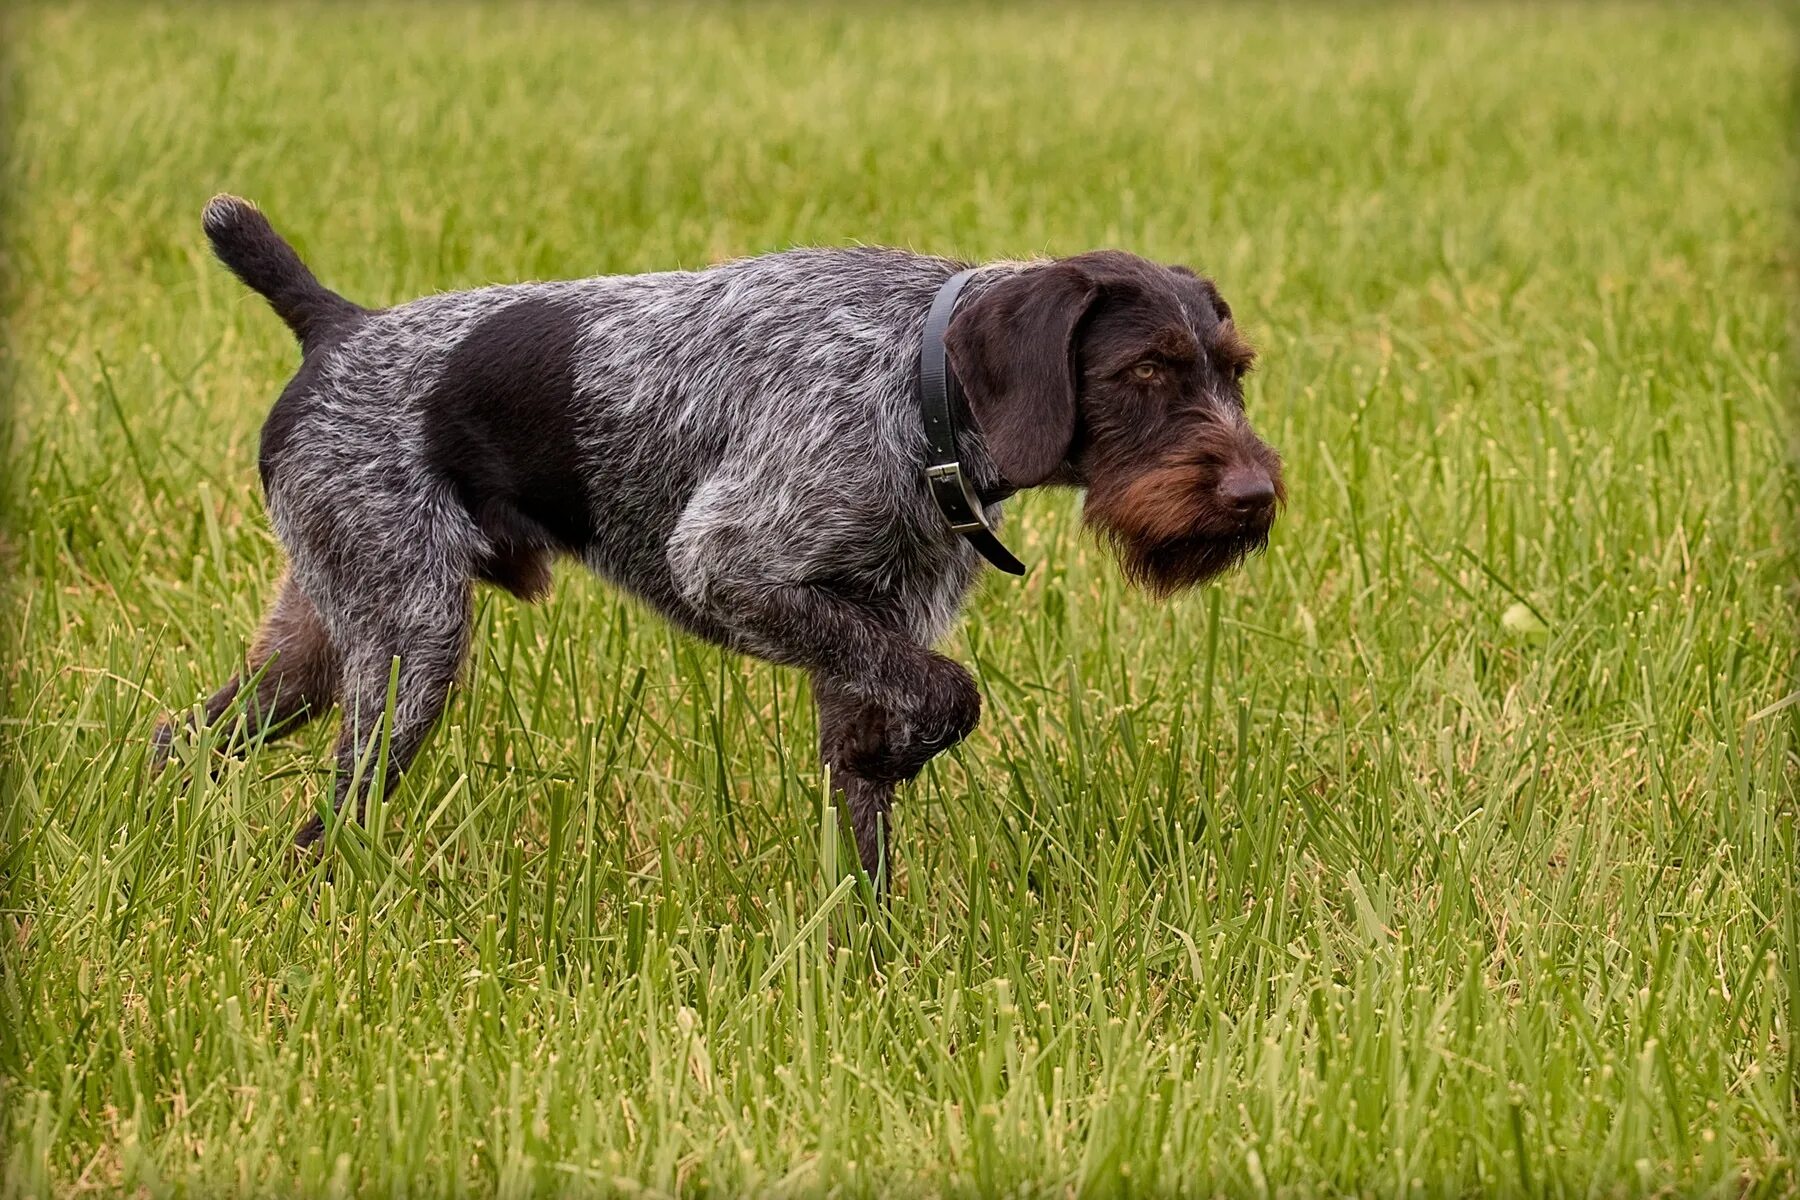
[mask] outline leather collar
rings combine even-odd
[[[941,286],[932,303],[925,326],[919,366],[919,397],[927,445],[925,476],[934,499],[953,531],[965,538],[992,565],[1013,575],[1024,575],[1026,568],[1000,541],[986,519],[983,500],[963,470],[957,451],[957,412],[967,412],[961,387],[948,363],[944,338],[962,289],[973,273],[972,269],[956,273]],[[1007,488],[995,500],[1011,495],[1013,489]]]

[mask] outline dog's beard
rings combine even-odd
[[[1217,578],[1266,547],[1271,527],[1269,520],[1250,524],[1216,503],[1210,468],[1177,461],[1138,475],[1121,486],[1090,486],[1083,513],[1085,524],[1110,546],[1128,581],[1162,598]]]
[[[1146,541],[1097,523],[1098,531],[1111,547],[1127,580],[1158,597],[1165,597],[1209,581],[1239,566],[1246,558],[1267,548],[1268,532],[1219,536],[1196,534],[1170,539]]]

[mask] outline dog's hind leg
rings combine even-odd
[[[232,678],[205,701],[202,720],[207,727],[217,725],[239,697],[246,679],[254,681],[253,691],[244,700],[244,737],[233,738],[224,749],[237,755],[247,751],[251,738],[259,735],[266,741],[293,732],[325,712],[334,701],[338,668],[336,653],[315,608],[290,577],[284,577],[276,598],[260,628],[249,655],[246,672]],[[160,768],[170,755],[175,726],[167,719],[158,724],[153,743],[153,767]],[[186,723],[191,734],[197,723],[191,714]]]
[[[392,590],[378,606],[358,606],[359,616],[334,623],[340,650],[339,700],[344,717],[337,744],[333,810],[342,814],[349,804],[360,821],[377,774],[384,775],[384,790],[391,789],[419,751],[443,711],[466,656],[472,612],[471,583],[466,575],[440,570],[425,576],[390,578],[383,586]],[[295,837],[300,848],[312,846],[325,834],[325,821],[315,813]],[[385,765],[378,760],[379,742],[392,679],[396,681]],[[397,677],[393,675],[395,658],[399,660]]]

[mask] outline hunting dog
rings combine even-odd
[[[262,428],[259,467],[271,520],[289,567],[241,674],[204,702],[204,720],[217,723],[240,701],[246,727],[282,734],[340,705],[334,811],[367,801],[354,767],[378,731],[396,669],[387,779],[406,769],[442,712],[466,655],[476,580],[531,601],[546,593],[555,556],[572,555],[688,632],[732,650],[810,673],[821,747],[870,878],[884,879],[886,824],[896,787],[976,727],[981,700],[969,671],[931,648],[947,633],[981,565],[974,543],[951,525],[929,481],[919,385],[928,314],[953,276],[961,288],[938,351],[962,400],[953,453],[984,527],[1016,490],[1045,486],[1084,488],[1083,521],[1112,547],[1128,578],[1162,595],[1212,579],[1264,545],[1284,495],[1279,458],[1246,419],[1242,383],[1253,358],[1215,284],[1189,271],[1109,249],[1062,259],[970,265],[889,248],[797,249],[689,271],[487,287],[368,310],[326,289],[250,202],[222,195],[207,205],[202,222],[216,255],[293,329],[303,358]],[[311,846],[326,829],[316,814],[296,837]],[[173,725],[157,730],[157,759],[167,757]]]

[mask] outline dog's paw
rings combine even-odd
[[[980,693],[971,674],[960,664],[946,658],[934,657],[905,706],[890,718],[884,745],[884,778],[906,781],[917,775],[932,758],[961,742],[978,724],[981,711]]]
[[[174,719],[166,715],[158,718],[152,732],[150,742],[149,772],[152,777],[159,775],[166,767],[172,755],[176,725]]]
[[[973,677],[962,665],[934,654],[921,663],[916,673],[906,679],[904,690],[890,691],[882,700],[866,700],[852,717],[835,725],[824,748],[826,759],[844,773],[867,780],[895,784],[913,779],[930,759],[964,739],[980,721],[981,699]]]
[[[926,759],[959,743],[969,735],[979,723],[981,712],[981,697],[973,676],[963,665],[947,658],[934,657],[923,688],[907,712],[911,727],[910,739]]]
[[[294,837],[293,846],[296,856],[302,858],[316,858],[323,853],[323,842],[326,826],[324,819],[316,812],[308,816]]]

